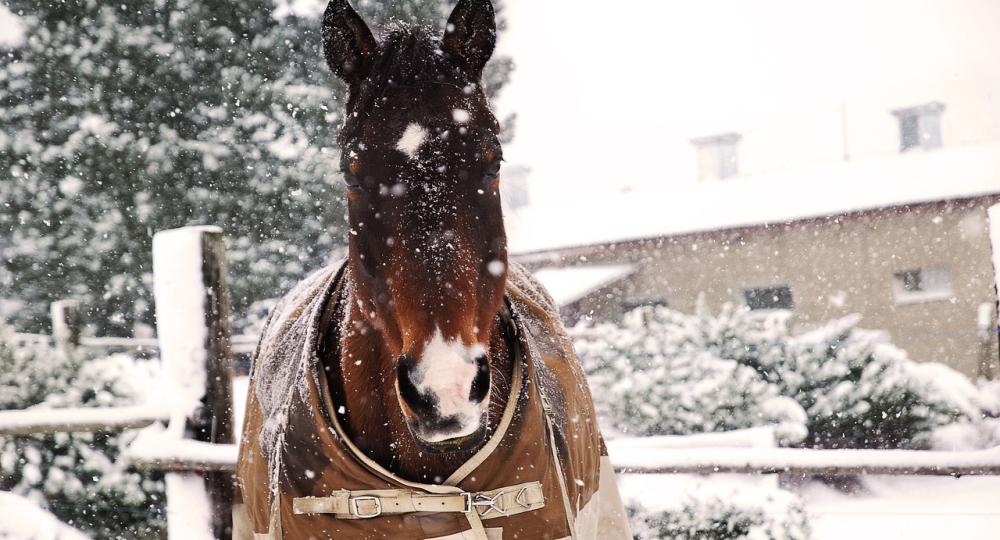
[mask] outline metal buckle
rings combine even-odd
[[[359,496],[348,499],[351,512],[356,518],[365,519],[377,517],[382,514],[382,507],[380,499],[378,497],[370,496]],[[358,504],[360,501],[373,501],[375,504],[375,508],[374,512],[366,514],[362,513]]]
[[[547,414],[552,412],[552,408],[551,403],[547,397],[543,392],[539,391],[539,394],[542,406],[543,412]]]
[[[465,498],[465,507],[464,512],[469,513],[474,509],[480,517],[486,517],[492,510],[502,515],[507,515],[506,510],[498,505],[500,498],[505,492],[501,491],[492,497],[481,493],[464,493],[460,494]]]

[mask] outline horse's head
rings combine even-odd
[[[482,436],[490,399],[490,366],[487,352],[495,319],[502,305],[508,259],[498,186],[501,157],[498,122],[491,112],[480,81],[483,68],[494,50],[496,31],[493,8],[489,0],[460,0],[440,37],[423,28],[396,27],[379,42],[346,0],[331,0],[323,20],[323,36],[327,64],[349,87],[345,124],[341,135],[342,167],[348,187],[350,268],[359,314],[366,326],[378,332],[393,358],[398,401],[413,435],[425,444],[450,444]]]

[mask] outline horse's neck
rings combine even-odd
[[[352,317],[358,303],[352,293],[340,304],[346,310],[341,316],[348,320],[339,327],[339,346],[326,348],[330,351],[339,349],[339,358],[332,358],[328,353],[323,360],[340,418],[352,441],[369,457],[393,473],[410,480],[439,484],[474,454],[478,447],[440,453],[423,451],[418,446],[407,426],[396,397],[394,360],[376,331],[360,322],[360,318]],[[502,325],[498,321],[492,335],[490,354],[492,387],[490,400],[489,433],[494,434],[510,393],[510,379],[512,364]]]

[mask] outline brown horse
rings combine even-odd
[[[482,87],[480,76],[496,45],[494,10],[489,0],[460,0],[440,37],[421,27],[395,26],[379,42],[346,0],[331,0],[322,21],[326,63],[348,86],[347,114],[340,139],[350,227],[348,260],[309,277],[277,306],[265,330],[254,363],[237,475],[254,532],[272,537],[305,538],[630,538],[584,378],[549,298],[523,270],[508,263],[499,191],[502,156],[499,126]]]
[[[403,476],[424,481],[441,481],[470,456],[492,431],[506,402],[511,366],[499,317],[506,277],[507,254],[499,191],[502,155],[498,126],[480,82],[482,70],[493,51],[496,33],[491,3],[462,1],[451,17],[443,40],[423,31],[397,27],[379,44],[360,17],[344,2],[331,2],[324,19],[324,42],[328,65],[348,84],[347,120],[340,137],[348,196],[350,233],[347,272],[353,286],[343,314],[349,323],[339,338],[342,358],[325,358],[333,388],[341,385],[347,430],[366,454]]]

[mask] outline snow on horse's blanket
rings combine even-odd
[[[253,366],[237,472],[248,523],[256,538],[302,538],[331,537],[340,539],[385,538],[420,540],[445,538],[484,540],[526,538],[631,539],[630,533],[595,415],[587,383],[550,298],[523,268],[513,264],[509,272],[506,298],[521,354],[515,374],[516,399],[510,399],[510,428],[496,432],[485,450],[442,485],[419,484],[398,477],[363,456],[346,437],[333,411],[330,393],[320,367],[318,345],[321,336],[338,327],[322,328],[323,315],[329,304],[349,296],[351,285],[338,264],[320,271],[301,283],[277,305],[264,331]],[[509,494],[507,512],[443,512],[413,511],[362,519],[332,510],[306,514],[302,505],[345,497],[347,491],[416,496],[491,492],[530,483],[538,493],[527,506],[520,497],[516,509]],[[550,402],[552,430],[547,429],[541,394]],[[554,460],[550,441],[554,441],[558,460]]]

